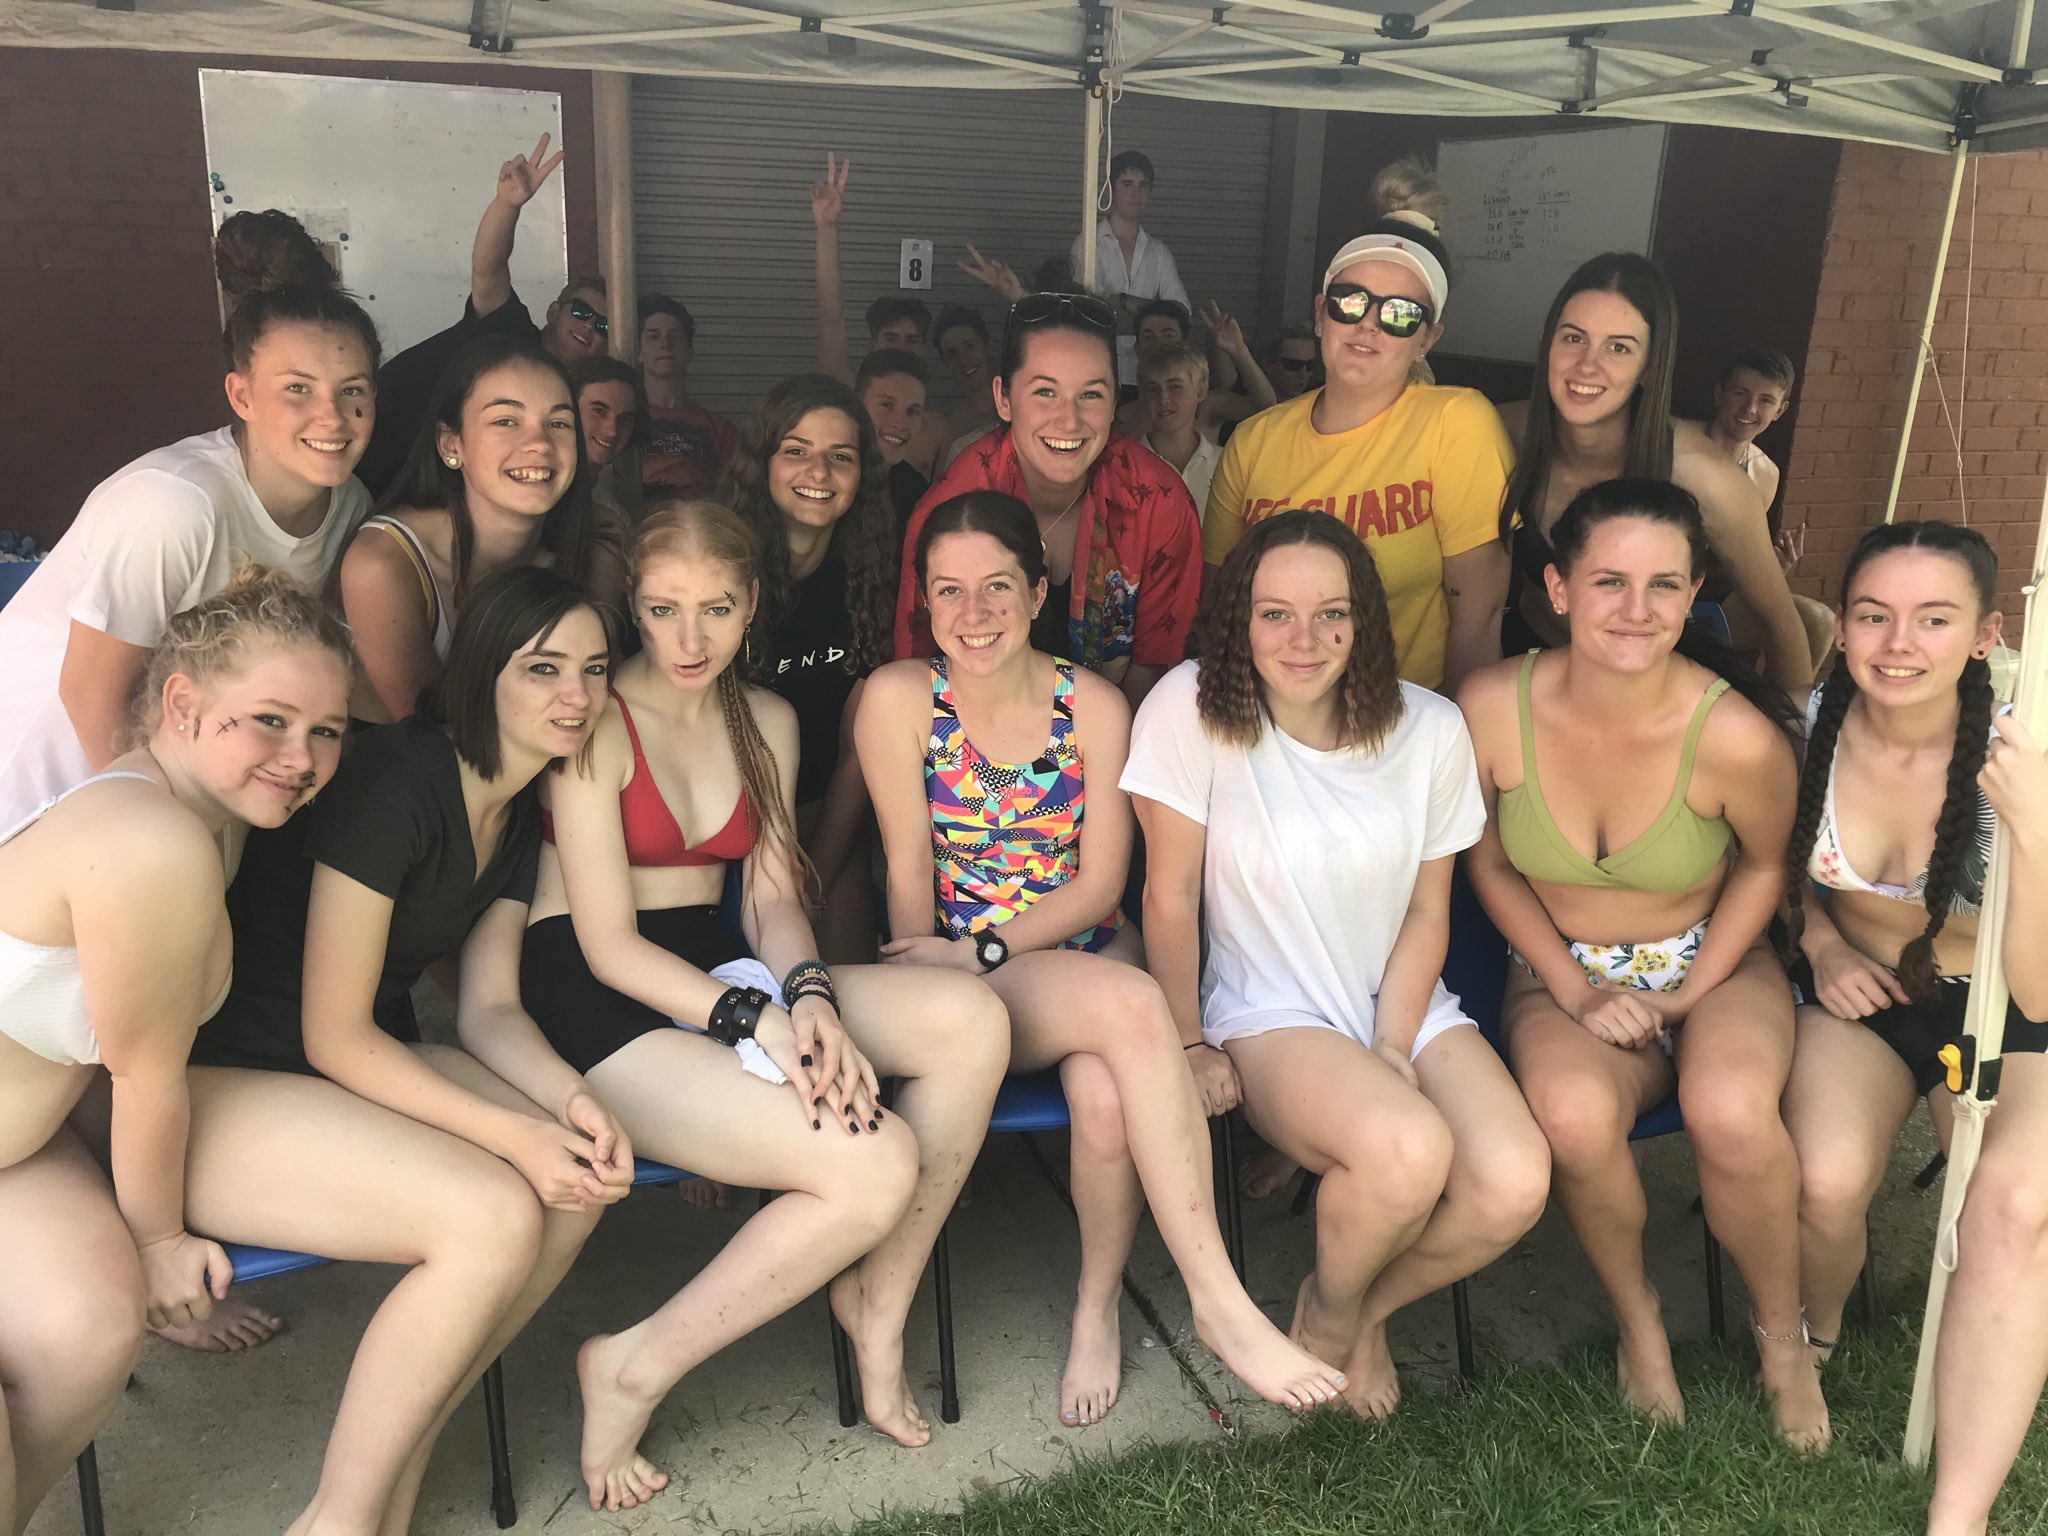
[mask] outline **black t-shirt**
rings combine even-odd
[[[914,508],[932,483],[925,475],[907,461],[900,461],[889,468],[889,485],[892,502],[897,516],[897,529],[899,536],[906,532]]]
[[[795,799],[800,806],[823,798],[839,758],[844,708],[861,675],[854,661],[854,637],[844,566],[835,549],[813,573],[797,585],[790,608],[777,624],[768,644],[764,667],[768,684],[792,705],[798,716],[800,758]]]
[[[481,335],[501,333],[538,337],[540,332],[522,301],[513,292],[503,305],[480,317],[468,300],[461,320],[387,360],[378,373],[375,422],[372,437],[355,473],[374,498],[381,498],[399,475],[432,408],[435,390],[449,363],[465,344]]]
[[[1048,581],[1047,597],[1030,627],[1030,641],[1035,649],[1056,657],[1068,657],[1073,648],[1071,636],[1069,611],[1072,594],[1072,576],[1066,582],[1054,583]]]
[[[313,803],[277,830],[252,832],[227,902],[234,936],[234,980],[224,1007],[201,1031],[191,1059],[200,1065],[240,1065],[310,1073],[303,1046],[301,1007],[307,906],[316,861],[395,900],[372,1014],[379,1027],[402,1041],[420,1038],[409,992],[430,964],[458,951],[485,910],[499,898],[530,902],[537,874],[540,826],[537,793],[530,785],[512,799],[497,850],[476,872],[455,749],[442,729],[416,717],[353,735],[341,769]]]

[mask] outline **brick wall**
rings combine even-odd
[[[297,72],[556,90],[562,95],[571,268],[595,270],[597,242],[587,74],[480,66],[465,70],[82,50],[0,50],[0,365],[7,382],[0,418],[1,527],[17,527],[53,543],[93,484],[140,453],[226,422],[198,74],[200,68],[273,68]],[[478,189],[478,214],[491,190]]]
[[[2048,216],[2048,152],[1973,156],[1964,175],[1957,225],[1901,488],[1899,517],[1962,517],[1986,534],[2001,554],[2001,604],[2015,620],[2048,479]],[[1844,557],[1864,529],[1882,517],[1952,166],[1946,157],[1853,144],[1843,150],[1823,256],[1815,317],[1786,477],[1786,521],[1809,524],[1808,557],[1794,583],[1802,591],[1834,601]]]

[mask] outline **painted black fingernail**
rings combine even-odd
[[[879,1117],[869,1120],[868,1127],[871,1131],[878,1131],[880,1122]]]
[[[807,1068],[813,1065],[813,1057],[809,1054],[805,1054],[800,1057],[800,1064]]]
[[[821,1129],[821,1121],[814,1118],[812,1123],[814,1129]]]
[[[822,1107],[824,1101],[821,1096],[814,1099],[814,1107]]]

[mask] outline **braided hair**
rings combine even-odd
[[[1964,860],[1977,832],[1978,773],[1986,759],[1995,697],[1987,661],[1968,657],[1957,682],[1958,722],[1923,891],[1929,917],[1922,933],[1903,947],[1897,968],[1901,984],[1916,1000],[1929,1001],[1939,976],[1933,948],[1949,917]],[[1844,654],[1839,655],[1822,689],[1802,768],[1795,821],[1789,843],[1788,938],[1796,953],[1804,928],[1805,875],[1820,828],[1842,723],[1859,691]],[[1848,557],[1843,580],[1843,605],[1846,609],[1860,572],[1874,558],[1897,550],[1923,548],[1957,559],[1969,573],[1978,596],[1980,618],[1995,606],[1996,556],[1980,533],[1956,524],[1933,520],[1899,522],[1870,529]]]

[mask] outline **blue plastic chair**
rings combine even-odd
[[[1699,601],[1691,607],[1691,619],[1710,632],[1725,645],[1733,645],[1732,634],[1725,610],[1721,602]]]

